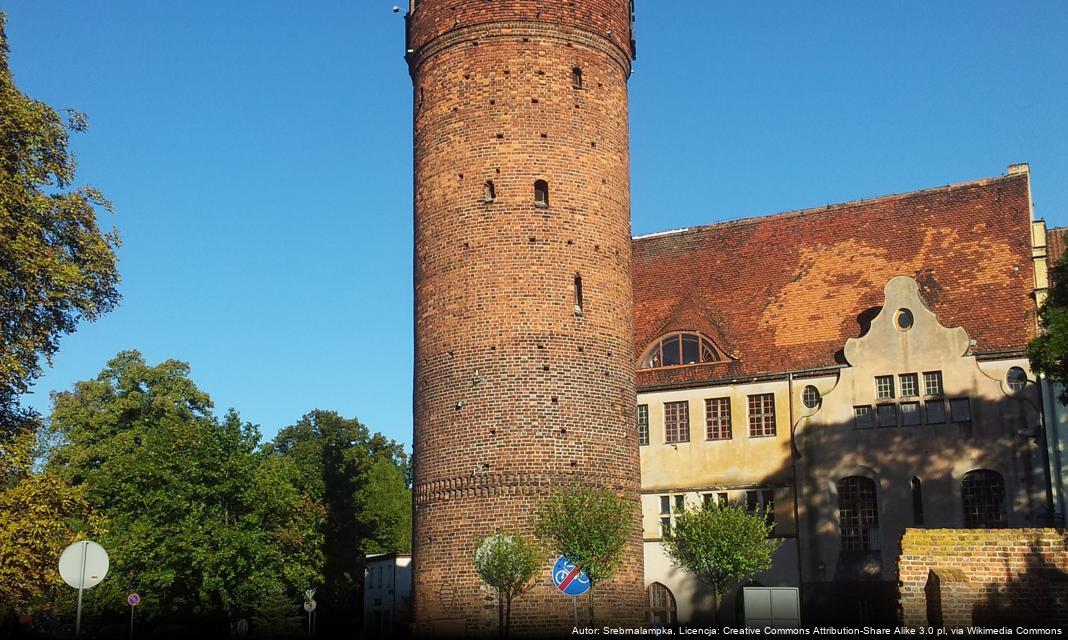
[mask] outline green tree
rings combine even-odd
[[[353,623],[358,611],[351,604],[359,598],[363,575],[365,553],[409,552],[411,543],[411,492],[407,483],[408,459],[401,445],[378,433],[373,433],[356,419],[345,418],[333,411],[313,410],[295,424],[280,430],[270,448],[292,462],[300,471],[300,490],[326,506],[326,516],[321,523],[320,533],[324,541],[324,578],[317,595],[324,631],[331,632]]]
[[[748,513],[739,505],[710,505],[701,508],[676,510],[674,525],[662,541],[665,550],[674,565],[694,574],[713,591],[715,601],[714,614],[719,608],[721,596],[734,584],[756,573],[769,569],[772,562],[772,554],[779,545],[779,541],[769,538],[773,528],[764,513]]]
[[[109,519],[109,531],[99,540],[113,558],[111,575],[97,587],[96,601],[120,606],[127,590],[137,589],[144,597],[142,610],[149,616],[170,613],[199,613],[204,619],[219,619],[249,612],[280,591],[296,594],[307,585],[321,579],[321,536],[317,526],[324,513],[320,503],[299,491],[300,471],[292,462],[257,449],[260,432],[231,411],[221,420],[212,415],[210,398],[189,379],[189,366],[172,360],[150,367],[137,352],[122,352],[94,380],[77,383],[74,391],[55,395],[51,424],[63,437],[63,444],[55,450],[47,467],[84,492],[87,499]]]
[[[512,600],[533,588],[535,575],[544,562],[544,552],[536,543],[522,536],[502,533],[499,532],[483,539],[477,546],[474,561],[476,572],[485,583],[498,591],[499,635],[503,638],[509,638]]]
[[[100,533],[103,523],[94,516],[81,488],[70,486],[52,473],[36,473],[30,468],[35,437],[33,431],[24,431],[0,445],[0,459],[5,463],[4,482],[0,483],[0,619],[13,612],[51,604],[64,586],[56,568],[56,562],[67,545],[89,533]]]
[[[286,598],[285,594],[279,591],[269,595],[262,605],[258,606],[253,613],[251,621],[251,637],[268,639],[299,638],[304,636],[304,630],[302,626],[302,619],[295,604]]]
[[[50,107],[19,92],[9,68],[5,13],[0,12],[0,259],[0,436],[24,424],[32,416],[18,405],[18,398],[41,373],[41,360],[50,361],[62,335],[74,331],[79,320],[95,320],[118,304],[116,255],[119,239],[115,230],[104,234],[97,225],[97,210],[111,211],[111,206],[99,191],[89,186],[73,188],[76,165],[73,153],[69,148],[69,132],[86,130],[86,118],[77,112],[67,110],[65,118]]]
[[[634,532],[635,504],[610,491],[603,489],[580,488],[552,494],[540,504],[535,515],[534,529],[537,536],[550,544],[554,553],[567,556],[569,560],[586,571],[590,581],[590,625],[595,626],[593,595],[597,585],[611,578],[619,567],[623,550]]]
[[[1050,381],[1063,385],[1059,397],[1062,404],[1068,404],[1068,252],[1066,252],[1051,270],[1050,276],[1051,284],[1046,298],[1039,310],[1041,333],[1028,344],[1027,353],[1032,371],[1037,375],[1045,375]]]

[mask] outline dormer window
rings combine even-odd
[[[718,349],[709,339],[699,334],[686,332],[671,334],[660,339],[647,350],[640,363],[640,368],[646,369],[651,368],[719,362],[723,359]]]

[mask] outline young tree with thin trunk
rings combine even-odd
[[[563,555],[587,573],[590,582],[589,623],[591,627],[595,626],[593,595],[597,585],[611,578],[619,567],[622,552],[631,536],[635,505],[609,490],[581,488],[561,492],[551,496],[542,503],[535,516],[535,534],[550,543],[555,554]]]
[[[714,615],[719,609],[721,597],[731,586],[744,579],[771,567],[773,554],[780,542],[769,537],[774,525],[768,521],[766,512],[748,513],[739,505],[721,505],[710,504],[702,508],[676,510],[672,529],[664,536],[663,545],[673,564],[694,574],[714,592]]]
[[[512,601],[532,588],[535,583],[534,578],[544,559],[544,553],[536,543],[522,536],[505,534],[500,532],[483,539],[477,547],[474,560],[475,568],[480,578],[488,585],[496,589],[498,594],[499,634],[501,638],[509,638]]]

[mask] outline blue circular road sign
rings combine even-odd
[[[558,590],[562,593],[569,596],[580,596],[590,589],[588,573],[568,560],[567,556],[561,556],[555,564],[552,570],[552,579]]]

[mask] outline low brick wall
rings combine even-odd
[[[899,562],[899,593],[904,625],[912,626],[958,627],[972,624],[987,626],[1020,624],[1047,627],[1053,625],[1068,626],[1068,530],[1037,529],[907,529],[902,540]]]

